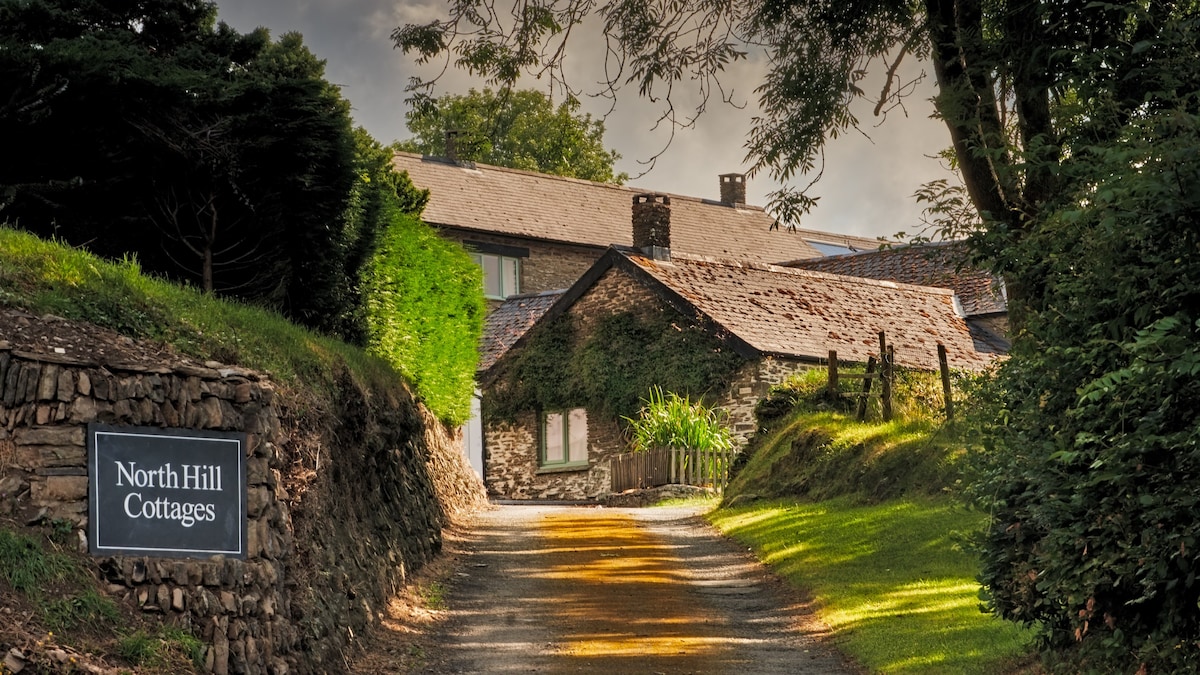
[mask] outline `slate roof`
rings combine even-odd
[[[565,291],[557,290],[538,293],[524,294],[511,296],[500,306],[487,315],[480,348],[480,361],[476,371],[483,372],[489,369],[521,336],[525,334]]]
[[[1000,280],[988,272],[966,266],[966,250],[964,242],[945,242],[899,247],[865,252],[788,262],[785,266],[852,276],[953,289],[967,316],[1001,313],[1007,310]]]
[[[553,176],[481,164],[468,168],[443,159],[397,152],[392,163],[397,170],[407,171],[414,184],[431,192],[423,217],[430,224],[550,241],[588,245],[603,249],[612,244],[631,245],[632,197],[648,190]],[[760,207],[740,205],[736,207],[716,201],[671,194],[671,250],[762,262],[777,262],[821,256],[804,238],[783,228],[771,230],[774,219]],[[714,173],[714,188],[719,186]]]
[[[836,255],[855,252],[878,251],[886,242],[879,239],[806,229],[797,228],[793,231],[824,255]]]

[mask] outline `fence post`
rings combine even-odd
[[[876,358],[872,355],[868,360],[863,381],[862,389],[858,403],[857,414],[857,418],[860,422],[865,420],[869,396],[872,386],[872,375],[875,371],[876,365]]]
[[[946,415],[947,421],[952,421],[954,417],[954,406],[949,372],[947,351],[944,345],[939,343],[938,346],[938,357],[943,390]]]
[[[839,395],[838,370],[838,362],[836,350],[829,350],[828,355],[828,394],[831,399],[835,398]]]
[[[893,416],[892,399],[894,376],[894,356],[893,345],[887,345],[881,371],[882,386],[881,393],[881,405],[883,420],[886,422],[891,420]]]

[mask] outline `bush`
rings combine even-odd
[[[368,351],[384,359],[414,383],[420,396],[438,417],[454,425],[468,419],[485,309],[480,270],[459,245],[440,238],[430,226],[390,205],[389,223],[365,272],[362,292],[368,335]]]
[[[1089,162],[1075,169],[1094,172],[1086,190],[1050,216],[1016,253],[1036,262],[1037,277],[1020,280],[1029,293],[1023,333],[988,394],[987,443],[975,456],[974,498],[992,519],[979,541],[990,607],[1000,615],[1036,627],[1046,647],[1065,650],[1072,672],[1197,672],[1200,668],[1200,465],[1200,280],[1200,156],[1200,117],[1174,114],[1143,124],[1112,148],[1092,148]]]

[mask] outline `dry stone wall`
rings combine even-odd
[[[87,549],[88,488],[87,423],[245,432],[248,542],[246,558],[179,559],[129,556],[95,558],[110,594],[186,628],[207,642],[206,669],[216,673],[319,673],[344,671],[348,651],[377,622],[388,597],[441,548],[441,530],[450,517],[481,506],[484,490],[459,452],[458,439],[408,396],[368,394],[343,372],[332,409],[318,411],[294,404],[261,374],[212,362],[104,363],[16,349],[0,340],[0,515],[32,521],[72,522],[83,550]]]

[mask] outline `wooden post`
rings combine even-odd
[[[893,392],[894,376],[895,370],[894,365],[895,361],[894,356],[893,345],[888,345],[886,349],[886,354],[882,371],[881,376],[883,380],[883,385],[881,389],[881,407],[884,421],[890,421],[893,416],[892,396]]]
[[[947,351],[944,345],[939,343],[938,346],[938,355],[944,398],[947,421],[952,421],[954,417],[954,406],[949,372]]]
[[[829,350],[828,355],[828,394],[830,399],[835,399],[839,396],[838,367],[837,353],[836,350]]]
[[[868,360],[866,371],[858,404],[857,413],[857,418],[860,422],[865,420],[869,395],[871,390],[873,378],[872,376],[876,367],[876,360],[874,356],[870,356]]]

